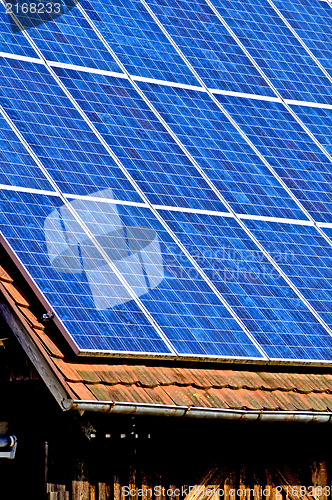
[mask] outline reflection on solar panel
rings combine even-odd
[[[14,21],[0,4],[0,227],[2,243],[45,305],[54,311],[56,323],[76,353],[246,360],[332,363],[332,209],[331,88],[331,52],[326,39],[332,22],[332,10],[329,5],[267,0],[243,1],[195,0],[166,3],[162,0],[83,1],[52,21],[18,32],[12,30]]]

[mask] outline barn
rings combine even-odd
[[[106,500],[325,500],[331,499],[330,425],[332,421],[332,45],[332,3],[328,0],[124,0],[9,2],[2,0],[0,7],[0,379],[1,388],[0,427],[1,499]]]

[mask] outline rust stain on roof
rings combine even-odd
[[[0,266],[0,289],[15,313],[27,327],[32,339],[67,392],[69,397],[84,400],[93,400],[187,406],[228,409],[302,411],[332,411],[332,373],[307,373],[265,370],[259,366],[258,372],[244,365],[226,369],[219,365],[196,365],[192,367],[163,365],[162,362],[138,362],[134,360],[122,362],[112,359],[95,360],[78,358],[69,352],[62,349],[35,315],[27,299],[20,291],[6,270]]]

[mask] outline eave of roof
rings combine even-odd
[[[75,409],[119,413],[141,413],[155,415],[172,415],[198,417],[228,418],[246,420],[282,420],[331,421],[332,409],[332,374],[311,369],[282,371],[254,367],[213,365],[199,364],[192,366],[164,364],[157,361],[123,361],[112,359],[89,359],[77,358],[61,347],[51,336],[46,325],[41,323],[35,315],[29,302],[7,271],[0,266],[0,291],[4,299],[0,305],[1,312],[9,324],[39,373],[63,409]]]

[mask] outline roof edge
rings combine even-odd
[[[181,417],[186,418],[201,418],[231,420],[271,422],[291,422],[314,423],[332,423],[332,412],[298,411],[293,411],[250,410],[241,410],[214,408],[187,406],[150,404],[142,403],[133,403],[114,401],[106,401],[80,400],[64,399],[61,404],[64,411],[76,410],[83,414],[86,411],[104,413],[136,415],[155,416]]]
[[[36,345],[32,338],[35,337],[32,330],[30,329],[23,316],[16,311],[15,312],[11,309],[9,304],[1,300],[0,301],[0,314],[3,318],[24,350],[29,359],[48,388],[54,397],[58,404],[62,407],[62,400],[73,395],[72,391],[68,387],[60,373],[54,367],[50,365],[50,359],[45,355],[44,350],[41,345]],[[9,297],[6,297],[8,301],[10,301]]]

